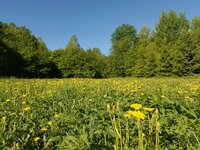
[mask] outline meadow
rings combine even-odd
[[[163,78],[124,78],[102,79],[17,79],[13,78],[9,79],[0,79],[0,149],[12,150],[25,149],[54,149],[69,150],[73,149],[80,150],[130,150],[139,149],[156,150],[160,149],[169,150],[200,150],[200,79],[197,75],[196,77],[191,77],[173,78],[169,77]]]

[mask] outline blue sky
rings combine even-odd
[[[191,20],[195,16],[200,16],[200,0],[0,0],[0,21],[9,23],[12,22],[19,26],[25,26],[31,30],[33,34],[42,39],[50,50],[61,48],[64,48],[73,34],[77,35],[79,43],[83,49],[97,47],[101,49],[102,53],[108,54],[111,46],[110,38],[113,32],[118,26],[124,23],[134,25],[138,32],[142,26],[146,25],[153,29],[158,21],[162,11],[168,11],[172,9],[176,11],[185,13],[187,18]]]

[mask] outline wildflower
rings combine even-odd
[[[126,118],[130,118],[130,114],[127,113],[123,115],[125,119]]]
[[[143,134],[142,132],[142,138],[146,137],[145,136],[144,132]]]
[[[6,102],[9,102],[10,100],[11,99],[7,99]]]
[[[163,98],[163,99],[167,97],[164,95],[162,95],[161,98]]]
[[[36,142],[40,140],[40,137],[35,137],[34,140],[34,142]]]
[[[107,104],[107,111],[110,111],[110,104]]]
[[[4,122],[6,120],[7,116],[3,116],[2,119]]]
[[[145,116],[144,113],[143,113],[139,111],[135,111],[133,114],[133,116],[134,116],[138,119],[140,119],[144,120]]]
[[[137,110],[141,108],[143,106],[140,104],[134,104],[130,105],[130,107],[136,109]]]
[[[56,114],[55,113],[54,118],[59,118],[59,116],[60,115]]]
[[[47,123],[50,127],[52,125],[52,121],[50,121]]]
[[[25,102],[24,100],[22,103],[23,105],[27,103]]]
[[[41,128],[41,131],[47,131],[47,128]]]
[[[28,95],[24,94],[20,96],[22,97],[20,98],[24,98],[27,97],[27,96]]]
[[[151,112],[155,110],[155,108],[142,108],[146,111],[147,111]]]
[[[29,111],[30,109],[30,107],[26,107],[25,106],[24,111]]]
[[[133,93],[136,92],[136,91],[137,90],[133,89],[129,92]]]
[[[126,112],[130,115],[131,115],[135,117],[140,120],[140,119],[144,120],[145,116],[145,114],[139,111],[130,111]]]
[[[47,93],[48,94],[52,94],[54,92],[52,90],[48,90]]]

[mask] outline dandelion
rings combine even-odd
[[[137,110],[141,108],[143,106],[140,104],[134,104],[130,105],[130,107],[136,109]]]
[[[130,118],[130,114],[127,113],[123,115],[125,119],[126,118]]]
[[[6,102],[9,102],[10,100],[11,99],[7,99]]]
[[[143,134],[142,132],[142,138],[146,137],[145,136],[144,132]]]
[[[56,114],[55,113],[54,118],[59,118],[59,116],[60,115]]]
[[[50,121],[47,123],[50,127],[52,125],[52,121]]]
[[[3,116],[2,119],[4,122],[6,120],[7,116]]]
[[[155,110],[155,108],[142,108],[146,111],[151,112]]]
[[[23,98],[27,97],[27,94],[23,94],[22,96],[21,94],[21,98]]]
[[[163,99],[167,97],[164,95],[162,95],[161,98],[163,98]]]
[[[107,111],[110,111],[110,104],[107,104]]]
[[[26,107],[25,106],[24,111],[29,111],[30,109],[30,107]]]
[[[145,114],[139,111],[129,111],[127,112],[130,116],[131,115],[135,117],[140,120],[140,119],[143,120],[144,120],[145,116]]]
[[[40,139],[40,137],[35,137],[34,140],[34,142],[38,142]]]
[[[25,105],[26,103],[27,102],[23,101],[22,104]]]
[[[48,90],[47,93],[48,94],[52,94],[54,92],[52,90]]]
[[[47,128],[41,128],[41,131],[47,131]]]

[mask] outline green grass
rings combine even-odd
[[[200,146],[200,117],[200,77],[188,77],[186,78],[143,78],[139,79],[131,78],[101,79],[7,79],[0,79],[0,117],[1,121],[0,126],[0,149],[64,149],[82,149],[95,150],[122,149],[139,149],[138,131],[141,130],[144,136],[142,140],[143,144],[143,149],[154,149],[159,137],[159,145],[158,149],[168,149],[173,150],[181,149],[185,150],[198,149]],[[140,109],[145,115],[145,119],[140,121],[140,128],[138,128],[137,119],[133,117],[127,120],[124,116],[131,109],[130,104],[138,103],[145,107],[157,108],[158,112],[157,121],[151,121],[154,116],[155,112],[147,113]],[[156,122],[160,123],[160,130],[158,133],[158,126],[156,126]],[[47,130],[42,132],[42,128]]]

